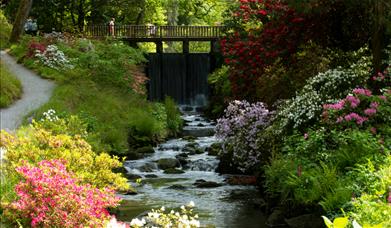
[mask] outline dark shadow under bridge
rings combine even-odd
[[[223,26],[170,26],[116,25],[114,28],[107,25],[91,25],[84,28],[85,35],[94,38],[102,38],[111,36],[129,43],[148,42],[154,42],[156,45],[156,53],[150,53],[148,59],[148,65],[146,71],[149,78],[148,93],[150,100],[162,100],[165,96],[169,96],[175,99],[179,104],[188,104],[205,105],[209,92],[207,80],[208,74],[212,72],[216,67],[216,55],[219,51],[216,44],[219,39],[222,35]],[[210,53],[190,53],[189,42],[196,41],[210,42]],[[164,53],[163,46],[163,42],[172,42],[177,41],[182,42],[183,53]]]

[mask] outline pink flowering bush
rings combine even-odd
[[[94,227],[102,227],[111,218],[106,208],[118,206],[119,198],[115,197],[113,190],[106,188],[102,190],[97,189],[88,184],[79,184],[79,180],[75,178],[67,171],[63,161],[59,160],[43,160],[35,166],[28,165],[22,166],[16,168],[17,173],[22,177],[22,181],[16,185],[15,191],[20,199],[13,202],[6,208],[5,215],[9,218],[15,221],[22,221],[23,225],[35,227],[83,227],[87,226]]]
[[[349,126],[355,126],[374,125],[384,123],[386,123],[391,120],[390,118],[391,114],[391,89],[384,89],[383,94],[379,95],[373,95],[371,90],[366,89],[362,88],[357,88],[352,91],[353,93],[347,96],[343,99],[333,104],[324,104],[323,106],[324,110],[323,115],[325,121],[331,123],[340,125],[344,127]]]
[[[272,113],[269,111],[263,103],[259,102],[251,104],[245,100],[241,101],[235,100],[229,104],[225,111],[225,113],[223,117],[217,120],[216,133],[217,138],[221,139],[223,143],[223,153],[232,153],[234,162],[243,171],[244,171],[259,163],[260,153],[258,149],[260,141],[258,139],[257,134],[268,125]]]

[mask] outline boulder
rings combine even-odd
[[[286,224],[287,223],[289,227],[294,228],[320,228],[324,227],[324,223],[323,220],[320,215],[312,214],[305,214],[299,216],[287,219],[285,219]]]
[[[158,176],[154,174],[148,174],[144,176],[147,178],[157,178]]]
[[[221,143],[213,143],[208,149],[207,147],[208,155],[213,156],[218,156],[220,152],[221,148]]]
[[[186,190],[187,188],[185,186],[177,184],[175,184],[173,185],[167,188],[170,188],[168,189],[182,190]]]
[[[193,142],[197,139],[196,138],[195,136],[187,135],[189,136],[185,136],[181,139],[188,141]]]
[[[269,227],[286,226],[284,219],[284,211],[282,209],[278,208],[277,208],[275,209],[274,209],[272,213],[271,213],[267,219],[267,222],[266,222]]]
[[[155,170],[157,168],[155,164],[153,163],[147,163],[138,168],[141,172],[153,172],[153,170]]]
[[[226,180],[228,184],[233,185],[256,185],[256,182],[257,180],[255,176],[241,175],[234,175],[227,177],[227,179]]]
[[[166,169],[178,167],[180,166],[180,162],[176,159],[172,158],[163,158],[158,160],[158,166],[159,168],[164,170]]]
[[[165,169],[164,172],[166,174],[180,174],[185,173],[184,171],[179,169],[173,168],[168,168],[170,169]]]
[[[213,188],[222,186],[222,184],[216,182],[210,181],[206,181],[202,179],[198,179],[193,185],[194,185],[198,188]]]
[[[131,180],[135,181],[134,180],[140,179],[143,177],[141,176],[136,174],[128,173],[125,175],[127,178],[127,179]]]

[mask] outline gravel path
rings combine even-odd
[[[7,65],[9,69],[21,82],[23,88],[23,92],[22,97],[9,107],[4,109],[0,109],[0,128],[9,131],[13,131],[22,124],[23,117],[27,115],[30,112],[38,108],[47,102],[51,96],[53,90],[55,86],[53,82],[40,78],[37,74],[27,69],[21,65],[16,63],[15,59],[11,57],[7,52],[1,51],[1,60]]]

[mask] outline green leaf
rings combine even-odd
[[[325,224],[328,228],[332,228],[333,227],[333,223],[327,218],[328,217],[322,216],[323,219]]]
[[[349,222],[348,217],[340,217],[335,219],[334,218],[333,226],[334,224],[334,228],[345,228],[348,224]]]

